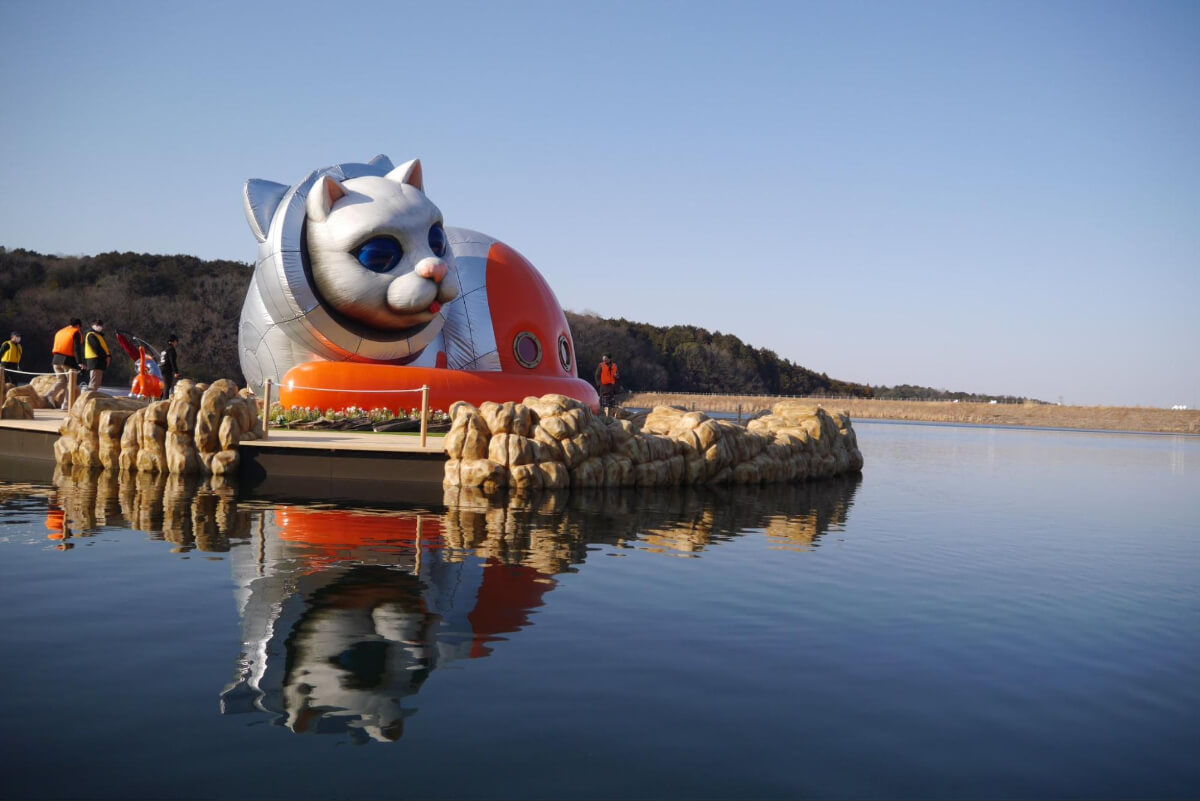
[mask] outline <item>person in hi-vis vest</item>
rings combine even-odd
[[[595,374],[595,380],[598,390],[601,410],[606,416],[611,416],[617,390],[619,375],[617,364],[611,360],[609,354],[604,354],[601,361],[598,365]]]
[[[13,331],[9,340],[0,343],[0,362],[6,370],[19,370],[22,355],[21,337],[19,331]],[[6,383],[15,385],[19,376],[15,373],[10,374],[6,372],[5,379]]]
[[[104,326],[102,320],[96,319],[92,325],[91,329],[84,338],[84,354],[87,367],[90,371],[89,389],[100,390],[104,372],[108,367],[111,361],[111,355],[103,335]]]
[[[65,395],[69,372],[80,370],[83,359],[83,343],[80,328],[82,324],[80,318],[73,318],[68,325],[58,330],[55,335],[52,348],[52,363],[54,372],[60,376],[46,397],[48,402],[61,390],[65,392],[60,409],[67,409],[67,401]]]

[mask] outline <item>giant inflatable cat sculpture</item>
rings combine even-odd
[[[366,164],[348,163],[317,170],[293,187],[252,178],[244,187],[245,217],[260,245],[254,276],[244,303],[239,330],[239,356],[247,384],[256,388],[267,378],[280,385],[293,404],[325,408],[409,406],[387,393],[429,385],[435,407],[446,408],[451,401],[516,400],[555,391],[596,406],[595,389],[577,377],[572,337],[558,301],[538,271],[516,251],[492,238],[467,229],[444,227],[441,211],[425,196],[421,162],[414,160],[396,167],[382,154]]]

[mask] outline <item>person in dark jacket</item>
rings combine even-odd
[[[91,329],[84,337],[84,354],[86,366],[90,371],[90,377],[89,388],[93,390],[101,389],[103,375],[111,361],[111,355],[103,334],[104,326],[102,320],[98,319],[93,322]]]
[[[163,390],[162,399],[168,399],[171,395],[174,385],[180,377],[178,362],[177,346],[179,342],[177,335],[171,334],[168,339],[166,348],[160,353],[159,364],[163,379]]]

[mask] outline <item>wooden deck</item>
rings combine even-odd
[[[384,433],[369,431],[294,430],[271,428],[265,440],[252,440],[241,443],[240,448],[272,447],[277,448],[323,449],[338,451],[387,452],[444,453],[444,435],[429,435],[425,446],[421,447],[419,433]]]
[[[35,410],[34,420],[0,420],[0,457],[31,462],[54,464],[55,460],[53,448],[59,435],[58,430],[67,413],[59,410]]]
[[[239,446],[241,454],[240,483],[257,493],[283,497],[377,499],[401,499],[433,503],[441,501],[445,465],[444,436],[429,436],[423,448],[418,434],[397,433],[321,431],[269,429],[267,439],[246,441]]]
[[[34,410],[35,419],[31,420],[0,420],[0,428],[22,430],[52,432],[57,436],[58,429],[68,412],[57,410]]]
[[[239,481],[248,489],[269,494],[321,498],[401,497],[426,501],[441,500],[445,460],[444,435],[429,435],[423,448],[418,434],[270,429],[266,439],[246,441],[239,446],[241,457]],[[35,410],[34,420],[0,420],[0,458],[54,464],[53,447],[66,412],[58,410]]]

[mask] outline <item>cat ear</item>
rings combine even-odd
[[[414,159],[399,166],[387,173],[386,178],[400,184],[405,184],[413,186],[419,190],[424,191],[422,169],[419,159]]]
[[[326,173],[318,177],[309,192],[306,202],[306,211],[309,218],[317,222],[323,222],[328,218],[331,208],[337,200],[347,195],[347,189],[340,183]]]
[[[288,186],[260,179],[250,179],[245,184],[243,194],[244,212],[248,223],[258,242],[265,242],[267,238],[270,222],[276,210],[289,188]]]

